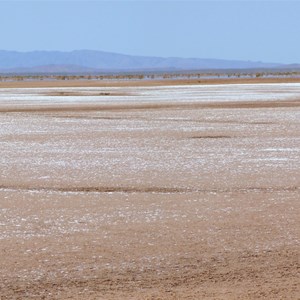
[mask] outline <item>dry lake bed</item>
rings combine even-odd
[[[300,299],[299,255],[300,239],[300,83],[187,85],[142,85],[94,87],[80,86],[80,81],[77,87],[0,88],[0,299],[259,299]]]

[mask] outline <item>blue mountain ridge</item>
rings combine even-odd
[[[283,68],[289,65],[251,61],[213,59],[193,58],[167,57],[135,56],[101,51],[87,50],[75,50],[70,52],[54,51],[41,51],[23,52],[0,50],[0,71],[14,72],[21,71],[51,72],[60,70],[73,72],[114,71],[123,71],[130,70],[134,71],[149,70],[167,70],[171,69],[175,70],[226,69],[248,69],[271,68]],[[293,67],[297,68],[300,65],[294,64]]]

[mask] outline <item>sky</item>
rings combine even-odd
[[[32,51],[37,50],[51,50],[68,51],[84,49],[99,50],[127,54],[149,56],[213,58],[286,63],[300,63],[300,1],[243,1],[170,1],[148,1],[144,0],[136,1],[72,1],[46,0],[26,1],[0,1],[0,50]]]

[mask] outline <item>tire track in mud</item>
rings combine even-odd
[[[300,192],[300,187],[295,186],[289,187],[250,187],[240,188],[218,189],[207,189],[166,187],[111,187],[107,186],[99,187],[60,187],[26,186],[20,186],[0,185],[0,191],[43,192],[71,193],[123,193],[127,194],[138,193],[149,193],[166,194],[189,193],[231,193],[238,192],[242,193],[255,192]]]
[[[28,186],[0,186],[0,190],[22,191],[29,192],[31,191],[36,192],[47,192],[70,193],[162,193],[162,194],[184,193],[194,191],[190,189],[180,188],[156,187],[111,187],[107,186],[99,187],[50,187]]]

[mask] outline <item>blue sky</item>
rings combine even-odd
[[[9,50],[25,51],[38,50],[54,50],[69,51],[77,49],[88,49],[108,51],[135,55],[193,57],[250,60],[270,62],[300,63],[300,1],[170,1],[70,1],[44,1],[24,1],[0,1],[0,50]]]

